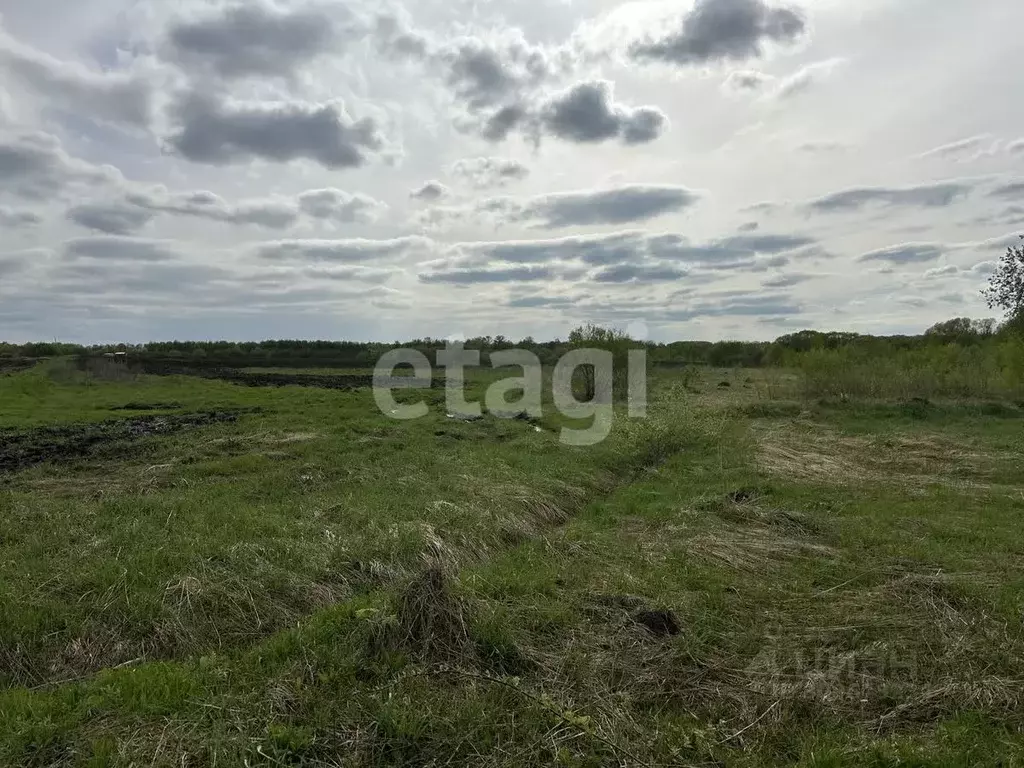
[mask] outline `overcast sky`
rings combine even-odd
[[[589,321],[631,329],[655,339],[768,339],[806,327],[880,333],[916,332],[951,316],[992,316],[978,296],[988,272],[1024,226],[1024,69],[1019,64],[1024,4],[1011,0],[638,0],[404,0],[286,0],[238,4],[196,0],[0,0],[0,339],[92,342],[198,338],[402,338],[488,335],[564,337],[573,325]]]

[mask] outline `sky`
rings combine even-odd
[[[991,317],[979,294],[1000,257],[1024,230],[1024,80],[1016,31],[1024,27],[1024,4],[1011,0],[488,0],[172,0],[0,0],[0,340],[123,341],[292,338],[380,340],[482,336],[561,338],[582,322],[613,326],[651,340],[769,339],[806,328],[874,333],[916,333],[951,316]]]

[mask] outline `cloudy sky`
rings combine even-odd
[[[240,4],[207,0],[0,0],[0,339],[94,342],[187,338],[395,338],[492,334],[551,338],[586,320],[646,332],[651,339],[767,339],[805,327],[883,333],[916,332],[949,316],[991,316],[978,295],[994,262],[1024,228],[1024,71],[1019,62],[1024,4],[1010,0],[409,0],[255,0]]]

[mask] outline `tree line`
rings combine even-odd
[[[1012,325],[999,326],[994,320],[956,318],[936,324],[920,335],[881,336],[808,330],[786,335],[770,342],[724,341],[681,341],[662,343],[634,341],[615,331],[576,329],[567,339],[539,342],[531,338],[514,341],[501,336],[465,339],[465,348],[480,350],[483,364],[488,364],[488,353],[513,348],[530,350],[545,364],[553,364],[569,349],[587,344],[602,347],[609,343],[647,349],[649,363],[658,366],[762,367],[786,364],[795,355],[820,350],[850,349],[867,354],[889,354],[941,345],[973,346],[1014,332]],[[396,347],[417,349],[433,361],[446,343],[444,339],[424,338],[390,343],[339,341],[270,340],[258,342],[208,341],[166,341],[138,345],[116,344],[86,346],[56,342],[18,344],[0,343],[0,359],[32,359],[74,356],[98,356],[113,352],[126,352],[131,361],[175,363],[195,367],[340,368],[371,368],[383,353]]]

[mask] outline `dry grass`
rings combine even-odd
[[[907,488],[916,488],[938,484],[965,490],[989,490],[992,486],[990,479],[994,465],[1012,461],[1011,455],[978,450],[945,435],[912,433],[898,434],[886,438],[845,435],[825,424],[802,420],[788,424],[762,423],[756,425],[754,433],[757,443],[756,466],[768,475],[789,480],[836,486],[845,486],[882,483]]]
[[[686,550],[692,557],[719,562],[733,568],[751,573],[764,573],[771,570],[773,565],[779,562],[800,558],[835,557],[836,552],[828,546],[809,542],[804,539],[784,535],[776,528],[755,526],[747,528],[729,528],[691,538],[686,545]]]
[[[379,630],[372,642],[376,650],[404,650],[420,660],[434,662],[464,662],[471,647],[466,617],[467,607],[465,601],[452,591],[450,578],[441,564],[428,564],[398,595],[394,615],[379,624]]]

